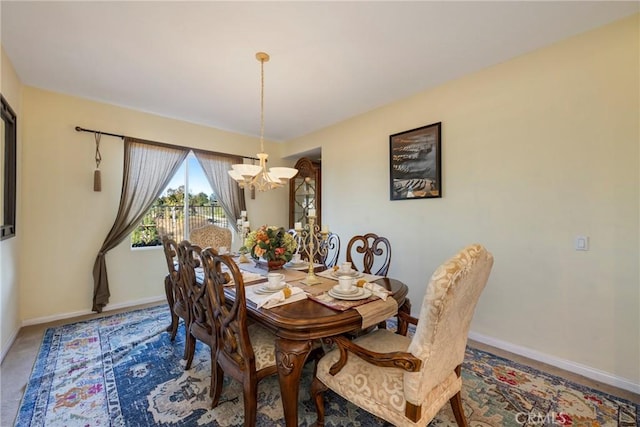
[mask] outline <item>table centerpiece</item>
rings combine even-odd
[[[250,255],[255,261],[257,267],[269,270],[281,269],[286,262],[290,261],[297,247],[295,239],[282,227],[264,225],[257,229],[248,233],[244,241],[244,245],[241,249],[247,250]]]

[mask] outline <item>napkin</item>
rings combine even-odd
[[[377,296],[386,302],[387,297],[392,293],[378,284],[368,282],[363,279],[359,279],[356,283],[357,286],[366,289],[370,290],[373,294]]]
[[[268,296],[261,301],[256,304],[259,309],[260,307],[269,308],[273,307],[288,300],[295,301],[306,298],[306,295],[302,289],[297,287],[287,287],[282,290]]]

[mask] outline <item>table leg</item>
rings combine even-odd
[[[297,341],[277,338],[275,343],[277,368],[285,418],[285,425],[288,427],[293,427],[298,425],[298,398],[299,386],[302,369],[311,349],[312,345],[312,341]]]

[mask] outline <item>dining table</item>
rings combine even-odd
[[[328,291],[338,283],[332,270],[327,270],[321,265],[315,264],[312,269],[318,283],[313,285],[305,284],[309,275],[308,267],[286,268],[277,271],[283,274],[287,286],[297,287],[303,290],[306,298],[268,308],[264,306],[260,307],[252,300],[253,290],[265,286],[267,271],[259,268],[252,262],[239,263],[236,257],[237,266],[253,281],[245,281],[248,317],[273,332],[276,336],[275,346],[278,375],[286,426],[292,427],[298,425],[298,397],[300,380],[303,368],[314,346],[314,341],[348,333],[356,333],[372,323],[376,324],[402,311],[410,315],[410,303],[407,297],[408,287],[401,281],[394,278],[357,274],[379,290],[384,289],[388,295],[384,301],[373,294],[367,298],[356,300],[341,301],[328,297]],[[225,290],[227,299],[234,301],[235,291],[232,286]],[[406,331],[406,326],[399,323],[398,328]]]

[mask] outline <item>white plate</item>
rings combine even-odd
[[[290,262],[286,264],[285,267],[294,268],[308,267],[309,264],[307,262],[303,262],[297,263]]]
[[[358,278],[363,276],[363,273],[358,271],[352,270],[352,272],[346,274],[338,270],[339,271],[333,271],[331,272],[331,276],[337,278],[341,276],[348,276],[354,278]]]
[[[353,296],[359,294],[362,290],[363,289],[355,286],[352,286],[348,291],[344,291],[340,289],[340,285],[336,285],[332,288],[332,292],[339,295],[349,296]]]
[[[270,294],[275,293],[285,288],[287,283],[283,282],[282,282],[280,287],[276,288],[271,288],[266,284],[259,286],[255,291],[256,293],[261,294]]]
[[[365,299],[371,296],[372,292],[371,291],[366,289],[362,289],[363,292],[355,295],[340,295],[333,292],[333,290],[329,290],[328,292],[329,296],[330,296],[336,299],[343,300],[356,300]]]

